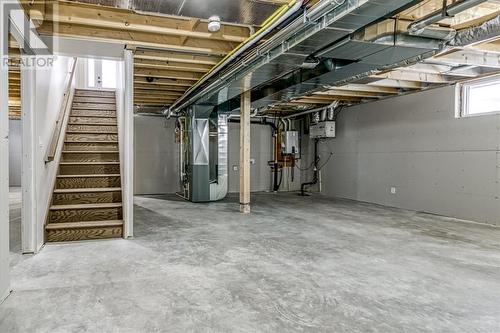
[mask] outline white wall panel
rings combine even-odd
[[[21,187],[21,171],[22,149],[22,127],[21,120],[11,119],[9,122],[9,186],[14,187]]]
[[[37,242],[37,250],[42,246],[44,241],[43,236],[45,219],[47,214],[49,204],[52,194],[52,190],[57,172],[57,168],[59,161],[56,157],[55,161],[45,164],[45,155],[51,140],[57,118],[60,111],[69,74],[73,62],[73,58],[58,56],[52,67],[37,68],[35,88],[36,93],[35,100],[35,132],[37,135],[36,142],[38,143],[36,161],[36,179],[37,225],[38,227],[36,240]],[[58,147],[58,152],[62,147],[61,142]]]

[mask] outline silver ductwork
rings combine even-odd
[[[195,202],[205,202],[221,200],[227,195],[228,189],[228,126],[227,115],[213,112],[211,107],[203,106],[194,106],[189,109],[185,116],[179,118],[177,125],[177,136],[180,147],[180,174],[181,196],[188,200]]]
[[[252,108],[260,110],[274,103],[278,103],[333,86],[339,85],[400,66],[412,64],[432,56],[441,50],[454,33],[453,29],[444,29],[432,26],[423,27],[418,37],[408,34],[408,24],[394,19],[382,19],[416,3],[411,0],[388,1],[364,0],[347,0],[342,2],[336,1],[321,1],[302,16],[277,33],[269,40],[248,53],[244,58],[236,61],[195,91],[169,112],[182,112],[193,120],[199,117],[209,119],[210,134],[208,139],[208,163],[194,170],[190,165],[185,168],[192,201],[210,201],[222,199],[227,193],[228,168],[227,163],[227,114],[239,107],[239,98],[244,86],[244,80],[249,81],[252,92]],[[330,119],[336,115],[332,106],[331,110],[324,108],[314,110],[319,118]],[[194,154],[194,150],[189,143],[188,154]],[[193,121],[188,121],[186,127],[194,125]],[[190,155],[185,160],[194,158]]]
[[[455,29],[443,27],[437,27],[431,26],[429,27],[423,28],[423,29],[419,31],[418,36],[427,38],[445,40],[450,40],[456,36],[457,32]]]
[[[241,94],[244,78],[250,74],[250,88],[254,88],[268,81],[300,67],[310,55],[318,51],[332,43],[346,37],[361,28],[383,17],[388,16],[406,6],[413,4],[413,0],[401,0],[384,2],[371,0],[363,0],[329,1],[324,0],[320,2],[279,32],[274,35],[272,39],[255,48],[250,54],[237,61],[200,89],[199,93],[194,93],[172,111],[177,112],[194,103],[217,105]]]
[[[210,184],[210,201],[217,201],[225,198],[228,192],[228,122],[227,115],[223,114],[219,114],[217,122],[217,143],[218,147],[217,154],[217,164],[216,166],[217,170],[216,181],[212,181]]]
[[[499,15],[484,23],[479,26],[468,29],[458,32],[454,39],[448,44],[451,46],[455,46],[460,47],[480,42],[485,41],[498,37],[500,34],[500,15]]]
[[[355,78],[359,79],[404,64],[410,64],[432,56],[441,50],[444,46],[444,41],[439,39],[425,38],[405,34],[405,26],[399,27],[393,19],[383,21],[352,34],[317,52],[315,56],[325,60],[327,69],[322,72],[310,74],[302,71],[288,77],[302,78],[294,82],[287,77],[283,79],[289,86],[281,89],[273,89],[274,86],[285,86],[277,79],[267,86],[256,88],[253,93],[254,99],[251,107],[261,108],[268,105],[285,101],[321,90],[331,86],[339,85]],[[336,66],[336,59],[340,59],[344,64]],[[259,92],[265,97],[258,98]]]
[[[410,34],[415,35],[419,35],[425,32],[425,29],[431,25],[440,21],[448,17],[452,17],[466,10],[476,6],[483,3],[488,0],[459,0],[454,3],[450,5],[445,7],[441,10],[438,10],[416,21],[409,25],[408,30]]]

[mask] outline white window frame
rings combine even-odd
[[[500,75],[494,75],[496,76],[491,76],[474,80],[468,81],[457,85],[457,89],[458,103],[457,117],[463,117],[463,118],[480,116],[491,115],[500,115],[500,105],[497,111],[491,111],[487,112],[470,114],[469,111],[469,101],[470,89],[473,87],[487,86],[493,83],[500,83]]]

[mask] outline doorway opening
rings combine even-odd
[[[90,58],[86,60],[86,88],[91,89],[95,89],[100,90],[104,89],[109,90],[113,90],[117,88],[118,62],[113,60],[99,59],[94,59]]]
[[[9,112],[9,238],[10,252],[13,254],[21,254],[22,250],[22,229],[21,225],[22,221],[22,192],[21,188],[22,164],[22,141],[23,133],[21,105],[21,77],[20,52],[18,48],[9,48],[8,85],[9,96],[8,100]],[[14,44],[13,39],[10,43]]]

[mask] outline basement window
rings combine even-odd
[[[495,113],[500,113],[500,76],[497,76],[473,81],[462,84],[461,89],[461,115],[462,117],[483,115]]]

